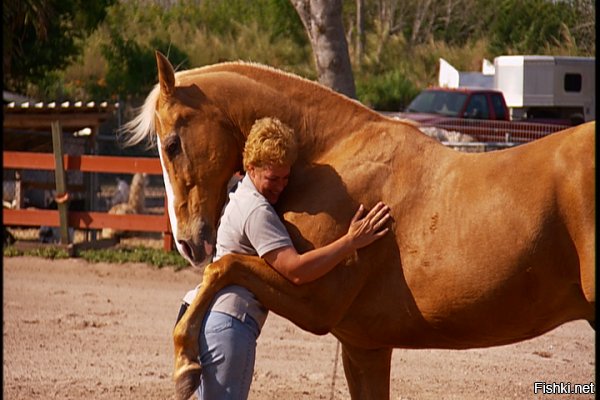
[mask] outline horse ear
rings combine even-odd
[[[171,63],[161,52],[157,51],[155,52],[158,70],[158,76],[160,88],[161,95],[169,96],[173,94],[175,85],[175,73]]]

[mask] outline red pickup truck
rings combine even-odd
[[[482,89],[460,88],[455,89],[441,88],[430,88],[422,91],[409,105],[405,111],[405,117],[419,121],[419,122],[439,118],[439,116],[461,118],[496,120],[509,120],[509,114],[502,92],[489,89]]]
[[[397,114],[399,117],[417,121],[423,126],[433,126],[450,131],[456,131],[473,136],[475,140],[484,141],[494,141],[527,142],[566,128],[566,124],[556,124],[540,123],[540,121],[510,121],[509,114],[502,92],[496,90],[483,88],[443,88],[436,87],[423,90],[409,105],[404,112]]]

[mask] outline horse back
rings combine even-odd
[[[374,309],[396,310],[407,309],[406,313],[397,311],[389,315],[385,328],[376,323],[368,324],[380,333],[363,333],[367,336],[381,336],[382,331],[388,332],[390,342],[419,347],[411,337],[418,331],[424,342],[441,343],[437,331],[449,337],[448,347],[510,343],[540,334],[569,320],[588,317],[595,298],[594,223],[594,124],[588,124],[512,149],[477,155],[459,153],[430,142],[417,135],[397,138],[389,131],[379,135],[380,147],[373,136],[370,142],[352,140],[341,144],[317,164],[304,167],[298,179],[290,179],[297,184],[288,214],[300,232],[318,247],[342,234],[354,208],[360,203],[382,200],[391,206],[394,218],[393,235],[374,244],[363,252],[357,272],[363,274],[362,289],[348,310],[349,315],[370,319]],[[354,317],[342,324],[352,324]],[[538,323],[531,322],[537,313]]]

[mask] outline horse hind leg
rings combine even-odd
[[[346,344],[342,344],[342,358],[346,377],[352,399],[369,400],[378,400],[389,399],[390,393],[390,375],[392,348],[366,349],[359,348]]]

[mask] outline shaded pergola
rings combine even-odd
[[[52,123],[59,123],[63,134],[78,137],[84,139],[91,150],[98,134],[100,125],[114,116],[119,107],[119,103],[98,102],[80,102],[45,103],[15,102],[5,103],[3,109],[3,144],[5,150],[22,151],[52,152],[51,127]]]
[[[98,102],[43,102],[14,101],[3,104],[3,151],[46,153],[53,153],[57,157],[63,154],[75,155],[96,154],[96,141],[101,125],[108,120],[113,118],[119,107],[118,103]],[[45,190],[55,190],[59,193],[69,191],[82,193],[88,210],[95,207],[95,195],[94,191],[97,186],[97,177],[93,174],[75,176],[79,181],[74,184],[68,184],[63,171],[55,171],[55,182],[48,182],[48,173],[29,171],[29,179],[22,179],[22,172],[18,170],[9,172],[4,171],[4,180],[14,180],[14,200],[18,209],[24,205],[24,188],[34,189],[34,193],[48,193],[35,191],[36,189]],[[62,188],[58,187],[61,173],[63,175],[61,184]],[[56,148],[58,142],[61,148]]]
[[[162,170],[156,157],[125,157],[97,155],[96,147],[100,126],[119,112],[119,105],[106,102],[97,103],[69,102],[57,103],[5,102],[3,126],[4,167],[14,171],[27,170],[53,171],[54,182],[37,187],[54,190],[58,211],[33,209],[19,210],[5,209],[3,213],[5,222],[11,225],[39,226],[43,224],[60,227],[61,243],[73,251],[74,247],[69,242],[67,228],[72,227],[85,230],[93,235],[85,243],[79,244],[78,248],[104,246],[103,240],[96,240],[96,230],[106,228],[163,233],[164,248],[169,252],[174,247],[167,214],[157,215],[113,215],[95,210],[96,191],[98,187],[97,173],[134,173],[138,172],[161,175]],[[67,211],[70,194],[78,191],[85,193],[85,211]],[[81,186],[66,184],[66,171],[81,173],[87,172]],[[63,143],[70,140],[79,142],[77,148],[63,150]]]

